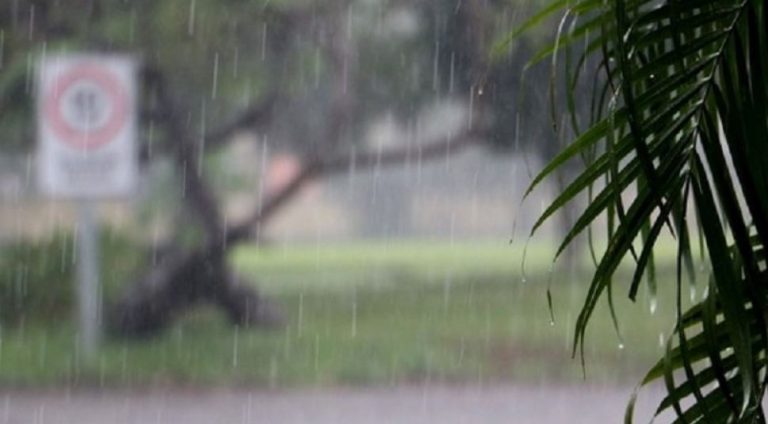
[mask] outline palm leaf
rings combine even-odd
[[[587,165],[542,214],[533,231],[572,200],[589,192],[590,202],[564,239],[558,253],[604,215],[609,223],[607,247],[600,257],[575,327],[574,353],[583,348],[589,323],[598,300],[609,295],[617,281],[612,276],[629,252],[636,264],[627,294],[634,300],[644,273],[649,272],[649,289],[654,296],[653,250],[663,231],[671,232],[678,244],[677,274],[678,312],[674,333],[670,338],[665,356],[651,370],[640,386],[661,378],[669,391],[658,412],[673,409],[677,422],[765,422],[761,405],[766,386],[765,364],[768,351],[766,249],[768,242],[768,148],[768,85],[764,80],[768,66],[768,5],[765,0],[583,0],[554,2],[520,31],[534,26],[550,15],[561,13],[564,19],[553,43],[534,55],[532,62],[565,54],[566,102],[573,132],[580,132],[573,99],[577,78],[587,78],[592,84],[592,124],[534,178],[528,193],[575,156],[588,158]],[[691,224],[700,231],[711,270],[708,295],[685,313],[680,299],[685,275],[693,276],[690,240]],[[516,39],[516,31],[497,44],[497,54]],[[595,75],[584,75],[590,60],[599,64]],[[689,223],[688,204],[693,204],[696,223]],[[578,58],[571,57],[573,46],[584,46]],[[627,422],[632,420],[633,399],[628,409]],[[601,180],[605,186],[594,191]]]

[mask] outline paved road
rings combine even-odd
[[[487,387],[413,386],[386,388],[338,388],[327,390],[269,391],[261,389],[159,390],[140,392],[113,391],[101,393],[97,391],[56,392],[0,391],[0,424],[141,424],[161,423],[186,424],[305,423],[520,423],[622,423],[624,407],[631,391],[630,387],[560,386],[530,386],[504,385]],[[649,399],[641,398],[639,410],[650,411]]]

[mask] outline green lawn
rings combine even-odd
[[[341,384],[391,384],[425,380],[451,382],[535,381],[570,381],[582,378],[579,361],[570,359],[573,323],[584,295],[587,274],[549,272],[552,252],[546,245],[530,245],[527,254],[525,279],[521,274],[522,248],[499,243],[474,243],[400,242],[396,243],[274,247],[263,250],[244,248],[233,254],[233,262],[240,271],[254,279],[283,310],[287,326],[277,331],[232,329],[214,310],[197,310],[155,339],[131,342],[108,340],[97,362],[81,365],[73,339],[73,327],[65,322],[55,326],[28,325],[0,333],[0,384],[8,386],[77,385],[125,386],[154,384],[295,386]],[[649,312],[649,300],[642,297],[635,305],[625,300],[625,293],[617,293],[617,306],[622,316],[623,343],[619,341],[605,307],[598,309],[586,348],[587,376],[592,381],[635,382],[663,351],[659,344],[660,333],[668,334],[672,315],[672,298],[662,297],[654,314]],[[551,321],[545,290],[551,277],[555,322]],[[660,269],[662,291],[671,284],[664,264]]]

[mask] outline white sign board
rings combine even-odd
[[[134,61],[128,57],[111,55],[62,55],[43,59],[39,64],[37,85],[38,167],[39,186],[44,193],[54,197],[85,199],[112,198],[130,195],[135,188],[138,171],[136,147],[136,89]]]

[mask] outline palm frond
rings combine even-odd
[[[662,378],[669,390],[658,411],[674,410],[678,422],[765,422],[761,405],[766,385],[765,361],[768,356],[768,328],[765,317],[768,277],[764,252],[768,242],[768,138],[768,7],[765,0],[585,0],[555,2],[523,30],[558,12],[573,22],[557,35],[555,41],[532,58],[533,62],[566,53],[566,88],[572,91],[590,61],[600,63],[592,80],[592,124],[542,170],[532,182],[529,192],[572,158],[579,156],[591,158],[584,170],[557,197],[535,225],[534,230],[566,204],[588,191],[591,200],[563,241],[558,254],[580,234],[606,215],[609,223],[608,244],[599,260],[577,321],[573,348],[575,353],[584,347],[585,335],[596,304],[616,283],[612,275],[630,252],[636,267],[627,295],[634,300],[644,273],[650,273],[649,289],[654,296],[653,249],[665,229],[673,235],[678,245],[677,268],[678,318],[665,355],[640,385]],[[712,271],[706,297],[684,314],[680,298],[685,275],[693,276],[688,205],[692,204]],[[513,33],[497,46],[497,52],[516,39]],[[631,422],[633,402],[629,404],[627,420]],[[575,114],[573,102],[568,100],[569,113]]]

